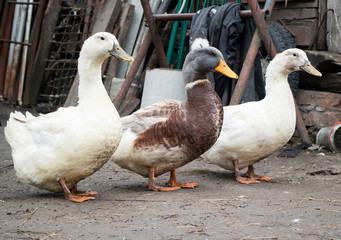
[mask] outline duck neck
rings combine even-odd
[[[278,106],[278,105],[282,106],[282,109],[294,109],[294,99],[287,79],[288,77],[288,73],[284,73],[279,71],[270,71],[272,72],[267,72],[266,79],[266,84],[265,88],[266,94],[265,101],[270,101],[272,106]]]
[[[216,112],[217,110],[222,112],[223,108],[219,97],[216,93],[207,79],[201,79],[203,80],[198,80],[191,83],[186,84],[187,101],[186,103],[188,112],[189,111],[195,111],[193,112],[204,111],[210,113],[213,111]]]
[[[223,120],[223,107],[220,99],[212,87],[209,81],[206,79],[204,80],[198,80],[192,83],[186,84],[187,100],[185,107],[187,123],[185,128],[187,128],[189,133],[188,143],[194,144],[188,149],[193,149],[188,152],[190,159],[196,158],[209,149],[216,141],[221,131]],[[186,138],[187,135],[183,137]]]
[[[185,84],[192,83],[199,79],[206,79],[207,77],[207,75],[210,71],[203,66],[204,67],[200,68],[195,64],[198,64],[197,61],[193,60],[186,59],[185,63],[184,64],[182,72],[183,76],[184,81],[185,79]]]
[[[104,60],[92,59],[86,58],[81,56],[78,60],[79,85],[78,92],[79,99],[78,103],[80,107],[98,106],[99,101],[102,104],[106,102],[112,104],[110,99],[104,86],[102,82],[101,71],[101,66]]]

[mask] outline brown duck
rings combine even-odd
[[[197,183],[177,183],[175,173],[175,169],[181,167],[197,158],[207,150],[216,142],[221,130],[223,119],[223,109],[221,101],[211,86],[210,82],[206,78],[207,73],[215,70],[220,72],[231,78],[239,78],[226,64],[220,51],[215,48],[209,46],[207,41],[203,44],[192,43],[196,48],[191,50],[187,56],[183,68],[183,76],[186,86],[187,101],[183,102],[174,100],[165,100],[152,105],[143,109],[141,109],[129,116],[121,118],[122,122],[123,132],[122,138],[119,147],[112,157],[112,160],[121,167],[130,170],[143,176],[149,178],[148,185],[150,190],[159,191],[172,191],[182,187],[187,188],[192,188],[198,185]],[[156,185],[154,178],[168,171],[170,172],[170,179],[167,183],[168,187],[161,187]]]

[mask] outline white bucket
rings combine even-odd
[[[154,103],[167,99],[171,99],[175,100],[186,101],[185,84],[183,79],[181,70],[158,69],[147,70],[146,74],[141,103],[141,108],[146,107]]]

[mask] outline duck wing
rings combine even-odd
[[[64,141],[69,137],[74,135],[73,129],[79,129],[79,123],[82,121],[77,121],[81,118],[75,109],[76,108],[60,108],[58,111],[44,115],[41,115],[36,117],[26,111],[26,116],[19,112],[12,113],[8,123],[8,132],[17,134],[13,139],[16,139],[17,145],[36,147],[48,146],[53,148],[53,146],[58,147],[60,143]],[[22,144],[18,143],[22,141]]]
[[[144,131],[148,129],[153,125],[159,122],[167,121],[172,112],[181,108],[182,102],[175,100],[164,100],[159,102],[158,102],[147,107],[139,110],[132,114],[128,116],[121,118],[122,123],[123,131],[129,130],[136,134],[139,134]]]

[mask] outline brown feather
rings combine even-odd
[[[178,159],[178,168],[197,158],[212,146],[216,142],[221,130],[223,119],[223,108],[220,99],[211,86],[208,80],[201,80],[196,82],[192,86],[187,88],[187,93],[188,101],[181,104],[173,108],[167,120],[156,123],[139,135],[135,140],[133,147],[134,151],[151,151],[162,148],[167,149],[178,147],[182,150],[179,156],[186,159]],[[172,169],[157,169],[155,175],[159,175]]]

